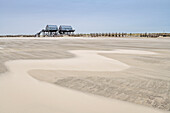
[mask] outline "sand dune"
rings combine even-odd
[[[19,113],[38,113],[36,112],[45,113],[102,113],[111,113],[115,112],[120,113],[164,113],[165,111],[158,110],[129,103],[112,99],[108,99],[103,97],[87,94],[65,88],[38,81],[30,77],[27,72],[34,69],[58,69],[79,70],[102,71],[102,70],[119,71],[128,68],[128,65],[120,62],[121,61],[114,60],[98,55],[96,51],[73,51],[71,52],[77,54],[77,57],[69,59],[61,60],[26,60],[12,61],[5,63],[9,70],[9,72],[5,73],[0,80],[0,87],[1,91],[0,96],[0,112],[5,113],[12,113],[10,112]],[[99,68],[95,68],[93,65],[89,66],[89,63],[96,63]],[[115,69],[104,67],[107,65],[115,67]],[[68,63],[65,62],[68,62],[74,66],[72,67],[67,67]],[[85,59],[85,62],[80,61]],[[94,60],[89,60],[92,58]]]
[[[126,38],[71,38],[73,37],[65,38],[66,37],[60,38],[32,38],[28,38],[0,38],[0,47],[4,47],[0,51],[0,113],[78,113],[124,113],[130,112],[131,113],[153,113],[168,112],[170,109],[170,89],[170,78],[169,74],[170,58],[170,39],[148,39]],[[72,67],[66,66],[72,64]],[[70,64],[64,61],[67,60]],[[87,54],[91,55],[93,56],[87,56]],[[41,60],[43,59],[50,59],[48,60]],[[94,60],[88,60],[92,58]],[[6,61],[6,67],[4,64]],[[96,68],[97,65],[100,68]],[[163,111],[157,109],[159,109],[165,110]],[[74,62],[68,61],[73,60]]]

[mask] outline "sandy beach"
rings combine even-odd
[[[33,38],[32,39],[26,38],[25,39],[17,38],[0,39],[0,91],[1,89],[0,98],[0,112],[5,113],[35,113],[39,112],[44,113],[110,113],[116,112],[121,113],[168,113],[170,110],[170,45],[170,39],[161,39],[113,38],[71,38]]]

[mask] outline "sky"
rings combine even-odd
[[[76,33],[106,33],[125,32],[129,33],[130,32],[170,32],[170,0],[0,0],[0,35],[23,34],[35,34],[41,30],[47,25],[71,25],[76,31]]]

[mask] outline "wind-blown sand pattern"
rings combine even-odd
[[[111,113],[115,112],[124,113],[160,113],[169,112],[165,110],[170,110],[170,78],[169,74],[170,60],[170,49],[169,40],[149,39],[92,39],[74,38],[77,40],[67,38],[61,39],[38,39],[24,40],[20,39],[0,40],[0,45],[4,45],[4,49],[0,50],[0,72],[4,72],[7,70],[9,71],[0,75],[0,90],[2,91],[0,94],[0,112],[5,113],[13,112],[22,113],[35,113],[39,112],[44,113],[48,112],[53,113],[104,113],[104,112]],[[140,105],[143,105],[153,107],[158,109],[149,108]],[[6,68],[2,63],[6,62]],[[47,81],[42,83],[38,80]],[[52,83],[57,85],[48,84],[46,82]],[[50,59],[48,60],[40,60],[42,59]],[[162,109],[165,111],[157,110]],[[10,60],[16,60],[14,61],[8,61]]]
[[[51,71],[46,69],[47,70],[33,70],[28,73],[35,78],[40,80],[49,82],[66,87],[72,88],[78,90],[91,93],[96,94],[107,97],[116,98],[118,99],[136,103],[160,108],[164,109],[168,109],[170,105],[169,100],[169,96],[162,95],[162,92],[166,92],[167,88],[169,89],[170,86],[169,81],[165,80],[153,79],[152,81],[151,77],[139,77],[143,79],[139,79],[133,75],[122,75],[121,72],[113,72],[116,71],[122,71],[126,72],[130,66],[119,61],[112,59],[105,58],[101,56],[97,55],[97,53],[112,54],[110,53],[133,54],[156,55],[156,53],[144,51],[131,50],[99,51],[81,51],[70,51],[76,55],[75,58],[64,60],[53,61],[53,64],[48,64],[48,62],[44,62],[44,64],[38,64],[41,65],[49,65],[46,67],[56,64],[56,70]],[[156,89],[152,88],[156,86]]]
[[[70,113],[80,113],[78,112],[87,113],[101,113],[105,112],[110,113],[116,112],[125,113],[128,111],[132,113],[144,113],[142,112],[148,113],[152,112],[153,113],[163,113],[163,111],[156,110],[119,101],[105,99],[101,97],[95,97],[90,95],[86,95],[82,93],[65,89],[60,87],[55,87],[48,84],[38,83],[35,80],[31,79],[27,73],[27,71],[34,69],[60,69],[77,70],[81,71],[85,70],[96,71],[119,71],[128,68],[128,66],[116,60],[110,59],[112,60],[100,56],[96,54],[96,51],[75,51],[71,53],[77,54],[77,57],[71,59],[49,60],[42,60],[44,61],[39,60],[21,61],[15,61],[7,62],[6,65],[10,72],[4,76],[9,76],[0,83],[0,89],[4,91],[0,96],[1,102],[4,102],[1,106],[1,110],[3,113],[7,112],[25,112],[27,113],[32,112],[34,113],[39,112],[44,113],[48,112],[53,113],[59,112]],[[108,68],[104,66],[108,66],[108,65],[112,67],[117,66],[116,69]],[[6,103],[6,95],[8,95],[8,103]],[[48,80],[49,79],[43,78],[40,75],[40,79]],[[40,70],[38,73],[43,75],[42,71]],[[90,64],[96,63],[96,67]],[[6,109],[7,105],[11,109]],[[63,76],[59,75],[62,77],[66,77],[68,76]],[[72,74],[71,70],[69,74]],[[36,107],[33,110],[32,107]],[[45,75],[48,77],[50,75]],[[81,60],[87,61],[85,62]],[[101,60],[98,62],[96,61]]]

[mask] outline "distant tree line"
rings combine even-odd
[[[91,33],[87,34],[70,34],[66,36],[75,37],[150,37],[154,38],[161,37],[170,37],[170,33]],[[34,35],[0,35],[0,37],[37,37]],[[64,35],[56,35],[53,37],[62,37],[66,35]]]
[[[72,34],[69,36],[80,37],[151,37],[155,38],[160,37],[170,37],[170,33],[91,33],[89,34]]]

